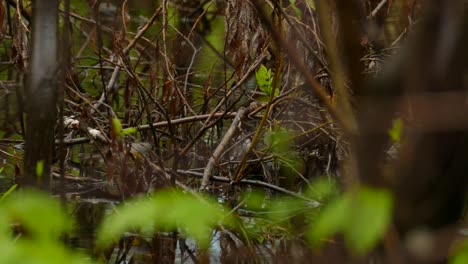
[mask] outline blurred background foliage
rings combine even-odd
[[[47,194],[16,185],[24,176],[24,80],[28,77],[32,26],[32,2],[25,0],[0,0],[0,159],[0,263],[251,263],[279,262],[358,263],[467,263],[466,214],[465,126],[461,121],[465,108],[447,108],[430,105],[431,115],[425,115],[423,104],[434,87],[443,96],[445,92],[465,92],[466,63],[459,63],[467,33],[466,3],[439,3],[435,1],[312,1],[174,0],[166,1],[118,0],[58,1],[61,63],[56,76],[64,97],[57,107],[63,107],[63,116],[57,119],[53,164],[36,163],[36,174],[40,176],[50,167],[52,183]],[[441,25],[453,26],[452,31],[430,30]],[[446,106],[458,106],[457,101],[451,97]],[[69,31],[69,47],[62,36]],[[204,178],[210,183],[201,187]]]

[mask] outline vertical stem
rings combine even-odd
[[[58,1],[54,0],[36,0],[32,2],[33,6],[33,22],[32,37],[33,41],[31,55],[30,71],[28,76],[25,102],[27,118],[26,123],[26,144],[24,164],[24,178],[21,184],[24,185],[34,186],[45,190],[49,189],[51,167],[54,149],[54,132],[56,119],[57,83],[56,75],[58,68],[58,40],[57,36],[58,26]]]
[[[263,131],[263,128],[269,116],[275,93],[276,90],[281,87],[277,87],[281,84],[281,72],[284,62],[284,58],[283,53],[281,50],[281,46],[280,44],[276,50],[275,58],[276,58],[276,67],[275,73],[273,78],[272,87],[268,102],[265,108],[265,112],[260,122],[249,146],[247,150],[244,154],[240,163],[237,168],[236,172],[234,176],[233,181],[235,183],[239,182],[243,177],[243,173],[246,167],[246,163],[248,156],[255,146]],[[278,15],[278,25],[279,37],[282,38],[283,34],[282,18],[279,12]],[[281,8],[280,6],[276,8]]]
[[[64,0],[64,6],[65,11],[62,34],[61,67],[62,71],[60,76],[62,85],[58,90],[58,108],[59,110],[58,121],[59,150],[60,176],[61,179],[60,184],[60,197],[64,206],[66,206],[65,193],[65,157],[64,132],[65,134],[63,121],[64,113],[64,89],[67,76],[70,72],[70,37],[69,33],[70,19],[70,0]]]

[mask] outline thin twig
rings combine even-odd
[[[368,17],[368,19],[374,18],[376,15],[380,10],[387,2],[387,0],[381,0],[381,1],[375,8]]]
[[[218,160],[220,156],[223,152],[226,146],[234,135],[237,127],[239,123],[243,118],[245,114],[245,109],[241,108],[238,112],[222,140],[217,147],[210,158],[205,168],[200,189],[204,191],[207,187],[209,179],[212,175],[213,169]]]
[[[229,112],[227,113],[221,113],[207,114],[195,116],[186,117],[178,119],[172,120],[171,123],[173,125],[177,125],[199,121],[208,119],[210,117],[221,117],[229,119],[230,118],[234,118],[237,114],[237,112]],[[167,127],[170,123],[167,121],[163,121],[150,124],[137,126],[136,129],[139,131],[143,131],[147,130],[151,128],[158,128]],[[64,140],[64,145],[70,145],[81,144],[90,142],[90,137],[82,137],[79,138]],[[58,144],[58,141],[55,142]]]
[[[266,182],[257,180],[251,180],[243,179],[236,184],[241,184],[252,185],[260,187],[265,188],[281,193],[288,195],[310,202],[312,207],[317,207],[323,205],[319,202],[304,196],[300,194],[286,189]],[[203,178],[203,173],[178,169],[177,173],[189,176],[193,176],[199,178]],[[209,179],[212,181],[228,183],[232,183],[231,179],[226,177],[218,176],[213,176]]]
[[[243,177],[243,173],[246,167],[245,163],[249,155],[252,151],[259,139],[263,131],[262,127],[263,128],[270,114],[271,107],[274,103],[275,91],[281,89],[281,74],[284,62],[284,56],[283,51],[277,50],[276,55],[277,60],[276,65],[276,69],[275,73],[273,77],[271,89],[268,102],[266,105],[264,114],[249,145],[242,158],[240,163],[237,168],[233,178],[233,182],[236,183],[240,181]],[[282,35],[283,28],[282,23],[279,16],[278,19],[279,29],[278,38],[283,39]]]
[[[264,50],[254,63],[251,66],[239,81],[226,93],[225,97],[222,98],[218,104],[214,109],[208,118],[207,118],[202,127],[198,132],[196,136],[183,148],[181,152],[181,156],[185,155],[196,142],[203,134],[207,129],[217,123],[218,119],[210,123],[211,120],[219,110],[224,104],[227,99],[247,80],[250,75],[266,56],[266,50]]]
[[[330,115],[333,116],[342,127],[344,131],[351,132],[353,135],[357,129],[344,118],[338,112],[326,93],[324,87],[320,85],[313,75],[310,70],[305,64],[299,54],[301,53],[297,51],[296,46],[291,43],[287,40],[281,37],[280,32],[278,32],[269,19],[269,16],[263,8],[263,4],[258,0],[251,1],[257,10],[259,16],[266,27],[268,28],[272,35],[273,39],[285,52],[290,60],[304,76],[307,82],[314,90],[320,100],[323,104],[325,108],[329,111]]]
[[[122,55],[127,55],[130,50],[149,28],[154,22],[155,20],[158,16],[160,14],[161,8],[158,8],[153,14],[152,16],[146,23],[138,32],[135,36],[130,42],[122,51]],[[120,72],[121,68],[119,65],[123,64],[123,62],[122,58],[119,58],[118,64],[114,69],[114,70],[108,83],[104,89],[105,89],[98,101],[94,104],[95,109],[96,108],[101,105],[104,101],[106,92],[111,90],[114,86],[116,82]]]

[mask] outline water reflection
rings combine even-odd
[[[181,238],[170,232],[161,232],[154,235],[142,235],[135,233],[127,232],[108,249],[97,248],[95,243],[96,233],[104,217],[115,210],[116,202],[103,199],[83,199],[69,202],[69,210],[75,221],[73,232],[68,241],[72,247],[94,257],[104,263],[214,263],[261,262],[273,260],[273,244],[267,242],[248,246],[229,230],[213,230],[212,240],[208,250],[201,251],[197,250],[197,246],[194,240]]]

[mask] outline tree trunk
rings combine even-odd
[[[54,130],[56,119],[56,112],[57,92],[58,84],[57,80],[58,66],[58,1],[52,0],[35,0],[33,3],[33,21],[32,35],[33,43],[32,47],[30,69],[26,85],[25,99],[27,119],[26,120],[26,145],[24,163],[24,177],[20,182],[22,185],[33,186],[43,189],[48,189],[50,180],[50,168],[52,163],[54,148]]]

